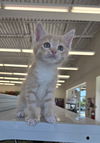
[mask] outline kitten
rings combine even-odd
[[[33,125],[38,121],[40,120],[41,114],[47,122],[52,123],[56,122],[56,119],[54,109],[55,103],[53,94],[56,86],[57,76],[57,67],[68,57],[68,53],[71,48],[72,41],[74,37],[75,31],[76,30],[71,30],[71,31],[62,36],[55,36],[47,34],[43,27],[39,22],[36,26],[35,36],[36,38],[34,45],[34,56],[35,58],[31,67],[29,70],[28,75],[25,82],[24,83],[20,94],[18,97],[17,116],[17,117],[21,118],[25,116],[24,112],[25,104],[28,110],[28,115],[27,119],[28,123]]]

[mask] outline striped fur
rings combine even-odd
[[[30,69],[29,70],[28,75],[26,80],[23,84],[21,92],[19,96],[18,97],[17,116],[19,117],[23,117],[24,115],[24,108],[26,107],[28,111],[28,115],[27,119],[29,123],[29,124],[33,124],[40,120],[40,117],[43,116],[46,121],[51,123],[56,122],[54,107],[55,106],[54,97],[54,93],[56,84],[57,76],[57,69],[58,65],[62,64],[62,63],[68,56],[68,52],[70,49],[71,45],[74,35],[74,30],[70,32],[63,36],[56,36],[48,35],[43,28],[41,24],[37,24],[36,29],[36,41],[34,45],[34,50],[35,58]],[[51,46],[51,48],[44,48],[42,44],[46,42],[49,42]],[[59,51],[58,49],[58,45],[63,45],[64,48],[63,51]],[[55,54],[52,55],[51,49],[56,51]]]

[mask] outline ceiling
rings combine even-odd
[[[37,21],[41,21],[44,27],[47,31],[49,33],[60,35],[62,35],[71,29],[75,29],[76,30],[76,34],[72,45],[72,50],[77,51],[75,50],[84,51],[88,51],[92,50],[91,47],[88,47],[89,41],[93,38],[94,38],[96,33],[98,32],[100,25],[100,14],[98,18],[95,15],[93,20],[92,16],[84,14],[78,16],[78,14],[73,15],[73,14],[67,15],[69,14],[61,14],[63,13],[57,14],[36,12],[10,11],[11,10],[0,9],[0,49],[4,48],[9,49],[31,49],[31,40],[32,32],[34,32],[34,25],[35,25]],[[81,6],[85,5],[90,7],[95,6],[100,6],[100,1],[98,0],[2,0],[1,3],[2,5],[7,3],[16,4],[30,4],[28,5],[36,4],[45,5],[43,4],[50,5],[71,5],[69,6],[76,5],[81,5]],[[30,65],[31,59],[32,59],[32,55],[31,53],[17,52],[0,52],[0,64],[15,64]],[[0,66],[0,72],[26,73],[28,68],[16,67],[14,67]],[[79,57],[80,56],[69,56],[68,62],[67,60],[65,64],[67,66],[77,66],[77,61]],[[13,77],[23,77],[25,76],[14,75],[10,75],[0,74],[0,77],[4,76]]]

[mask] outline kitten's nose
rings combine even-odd
[[[56,50],[51,50],[51,52],[54,56],[56,54]]]

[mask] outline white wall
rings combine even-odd
[[[96,79],[96,120],[99,121],[100,121],[100,77],[99,75]]]
[[[66,93],[66,89],[65,91],[62,87],[58,87],[60,88],[56,89],[55,93],[55,97],[60,98],[65,98]]]

